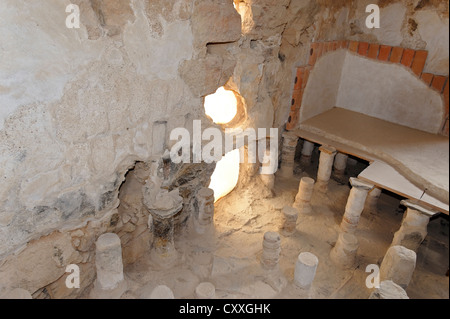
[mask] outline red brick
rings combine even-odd
[[[349,41],[343,40],[345,41],[341,41],[340,45],[340,49],[341,48],[347,49],[349,45]]]
[[[438,75],[435,75],[432,82],[431,86],[435,89],[440,93],[442,92],[446,83],[447,77]]]
[[[308,64],[310,65],[314,65],[316,63],[317,59],[317,53],[319,45],[318,43],[311,43],[310,56]]]
[[[316,61],[322,56],[323,52],[323,44],[321,41],[319,44],[318,42],[317,53]]]
[[[389,58],[392,50],[392,46],[382,45],[381,44],[380,49],[378,56],[378,60],[383,61],[388,61]]]
[[[401,61],[404,49],[400,47],[393,47],[391,53],[389,61],[395,63],[400,63],[400,61]]]
[[[421,75],[421,79],[429,86],[431,86],[431,85],[434,75],[430,73],[422,73]]]
[[[328,52],[333,51],[334,43],[332,42],[328,42]]]
[[[358,50],[359,42],[355,41],[351,41],[350,40],[349,45],[348,47],[349,51],[353,52],[357,52]]]
[[[332,44],[332,50],[334,51],[338,49],[338,42],[337,41],[333,41]]]
[[[302,100],[303,94],[303,90],[294,90],[292,99],[291,104],[291,110],[297,110],[300,108]]]
[[[405,49],[403,53],[402,59],[401,60],[401,64],[402,64],[407,67],[411,67],[412,65],[413,60],[415,55],[415,50],[411,49]]]
[[[365,42],[361,42],[359,43],[358,54],[359,54],[363,56],[367,56],[369,47],[369,43]]]
[[[291,111],[289,116],[288,121],[286,125],[286,129],[289,130],[295,129],[296,125],[298,121],[298,111]]]
[[[370,44],[367,56],[372,59],[377,59],[380,47],[380,45],[378,44]]]
[[[294,89],[294,90],[298,90],[301,89],[302,85],[302,84],[304,69],[303,67],[299,67],[298,66],[295,80]]]
[[[310,72],[312,68],[310,67],[305,67],[303,73],[302,83],[302,87],[300,88],[304,89],[306,86],[307,82],[309,78]]]
[[[420,76],[422,73],[427,59],[428,53],[428,51],[422,50],[418,50],[420,51],[416,51],[416,52],[411,68],[414,73],[418,76]]]

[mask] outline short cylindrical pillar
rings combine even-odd
[[[349,195],[345,209],[345,211],[340,227],[342,231],[351,233],[355,231],[359,222],[360,217],[362,212],[364,208],[365,201],[368,193],[373,187],[373,185],[352,177],[350,181],[352,188]]]
[[[208,282],[202,282],[196,287],[195,291],[195,295],[197,299],[214,299],[215,297],[215,287],[212,283]]]
[[[173,215],[166,218],[156,214],[153,214],[153,234],[154,236],[152,248],[150,255],[153,261],[155,261],[159,266],[164,267],[171,267],[177,258],[178,254],[175,248],[174,239],[174,224]]]
[[[95,261],[97,276],[91,296],[94,298],[105,298],[118,299],[126,289],[126,281],[124,280],[122,254],[121,241],[117,234],[111,233],[105,233],[99,237],[96,243],[96,250]]]
[[[101,234],[96,243],[96,251],[95,260],[97,271],[97,280],[100,288],[107,290],[115,288],[124,279],[123,272],[122,252],[120,239],[117,234],[111,233]]]
[[[303,177],[300,182],[298,192],[296,196],[295,201],[293,207],[297,209],[298,209],[299,213],[302,214],[308,214],[312,212],[312,208],[310,202],[313,195],[315,182],[312,178],[307,177]]]
[[[340,180],[344,180],[343,179],[345,175],[345,171],[347,166],[348,155],[343,153],[338,152],[335,157],[333,167],[334,168],[333,173],[335,178]]]
[[[385,280],[380,283],[380,287],[375,289],[371,294],[369,298],[370,299],[409,299],[404,289],[392,281],[390,280]]]
[[[326,193],[328,189],[328,183],[331,176],[334,159],[336,152],[336,148],[329,146],[322,146],[318,149],[320,150],[319,166],[317,174],[317,181],[316,185],[318,190],[324,193]]]
[[[213,228],[214,208],[214,191],[209,188],[203,187],[198,191],[196,196],[198,212],[196,218],[194,218],[195,224],[195,229],[197,233],[202,234],[209,230]]]
[[[410,200],[404,200],[400,203],[407,207],[400,229],[395,234],[393,239],[392,246],[399,245],[403,246],[416,252],[427,235],[427,227],[431,216],[437,213],[437,212],[425,208]]]
[[[263,244],[263,248],[261,260],[261,263],[264,269],[271,270],[277,268],[280,256],[281,250],[281,240],[280,235],[276,232],[266,232],[264,235]]]
[[[296,230],[296,226],[298,217],[298,210],[295,208],[289,206],[285,206],[282,210],[284,221],[282,228],[283,233],[288,236],[294,234]]]
[[[174,299],[174,295],[171,289],[168,287],[164,285],[160,285],[156,287],[155,287],[151,294],[150,293],[149,299]]]
[[[415,269],[416,263],[416,253],[413,251],[402,246],[391,246],[388,250],[381,264],[380,269],[380,281],[391,280],[400,286],[405,290],[409,284]]]
[[[330,253],[330,259],[336,264],[346,269],[353,267],[355,263],[357,248],[358,250],[359,244],[357,238],[352,234],[343,232],[340,233],[337,241]]]
[[[381,188],[375,187],[368,193],[366,201],[366,206],[371,213],[376,213],[378,209],[377,205],[378,203],[379,197],[380,197],[382,192]]]
[[[314,143],[312,143],[306,140],[304,140],[303,146],[301,154],[300,164],[304,167],[308,167],[311,163],[311,159],[314,148]]]
[[[294,276],[294,281],[295,285],[304,290],[309,290],[312,284],[315,277],[318,264],[319,260],[314,254],[307,252],[301,252],[298,257],[295,265]]]
[[[291,132],[286,132],[282,133],[283,139],[281,161],[280,169],[281,175],[285,177],[289,177],[293,176],[294,163],[296,147],[298,142],[298,136],[297,136]]]

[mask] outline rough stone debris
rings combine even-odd
[[[404,289],[392,281],[390,280],[385,280],[380,283],[380,287],[375,289],[371,294],[368,299],[410,299]]]

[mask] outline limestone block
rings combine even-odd
[[[188,86],[194,96],[199,97],[214,93],[218,87],[222,86],[226,83],[233,73],[235,62],[226,61],[220,56],[213,54],[209,54],[204,58],[193,60],[183,61],[179,69],[180,76]]]
[[[410,282],[415,269],[416,263],[416,253],[402,246],[391,246],[388,250],[386,254],[380,267],[380,281],[391,280],[400,286],[404,289],[406,289]]]
[[[195,40],[200,46],[209,43],[221,43],[238,41],[241,36],[241,18],[240,16],[233,7],[231,1],[223,0],[196,0],[194,7],[194,11],[191,20],[193,33]]]

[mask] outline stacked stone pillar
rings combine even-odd
[[[336,243],[334,248],[331,250],[330,255],[331,260],[337,265],[345,269],[348,269],[353,267],[355,263],[357,248],[358,250],[359,244],[357,238],[353,235],[345,232],[341,232]]]
[[[270,150],[266,150],[263,158],[263,162],[262,164],[260,177],[262,182],[265,186],[266,190],[266,194],[265,197],[272,197],[273,195],[273,191],[275,183],[275,177],[274,173],[276,172],[276,167],[273,166],[277,161],[275,157],[279,155],[274,153],[273,154]]]
[[[282,228],[282,231],[284,235],[289,236],[295,233],[298,216],[299,213],[297,209],[289,206],[285,206],[282,210],[284,221]]]
[[[300,163],[302,167],[308,167],[311,163],[312,154],[314,149],[314,143],[304,140],[301,155]]]
[[[330,146],[322,146],[318,149],[320,150],[319,166],[317,174],[317,179],[316,186],[319,191],[323,193],[326,193],[328,189],[328,183],[331,177],[334,160],[336,153],[337,152],[335,148]]]
[[[196,196],[198,212],[194,219],[194,225],[195,229],[198,234],[203,234],[206,232],[213,230],[214,226],[213,220],[214,216],[214,191],[209,188],[203,187],[198,191]]]
[[[416,252],[427,235],[427,228],[430,218],[438,212],[424,207],[411,200],[402,200],[401,204],[407,207],[400,229],[395,234],[393,239],[392,246],[400,245]]]
[[[338,152],[335,157],[334,163],[333,166],[333,174],[335,179],[339,181],[343,181],[345,177],[345,172],[347,165],[348,155],[343,153]]]
[[[376,213],[378,210],[378,206],[377,208],[379,197],[380,197],[382,192],[381,188],[375,187],[368,193],[368,195],[366,201],[366,206],[371,213]]]
[[[298,140],[298,136],[297,136],[291,132],[285,132],[282,134],[283,138],[282,152],[281,159],[280,172],[283,177],[289,177],[293,176],[295,153]]]
[[[303,177],[300,182],[298,192],[296,196],[295,201],[293,207],[297,209],[300,214],[308,214],[312,213],[312,209],[310,201],[311,201],[313,195],[315,182],[312,178],[307,177]]]
[[[264,269],[268,270],[272,270],[277,269],[281,251],[281,240],[280,235],[276,232],[267,232],[264,234],[263,245],[263,250],[261,258],[261,264]]]
[[[150,255],[152,260],[161,267],[168,268],[173,266],[178,256],[178,254],[175,248],[174,239],[174,221],[173,216],[177,214],[181,209],[181,207],[171,210],[173,211],[161,211],[151,210],[150,212],[153,218],[153,243]]]
[[[345,211],[340,227],[343,232],[353,233],[356,229],[362,212],[364,208],[366,198],[368,193],[374,186],[368,183],[353,177],[349,179],[352,187],[349,195],[345,209]]]

